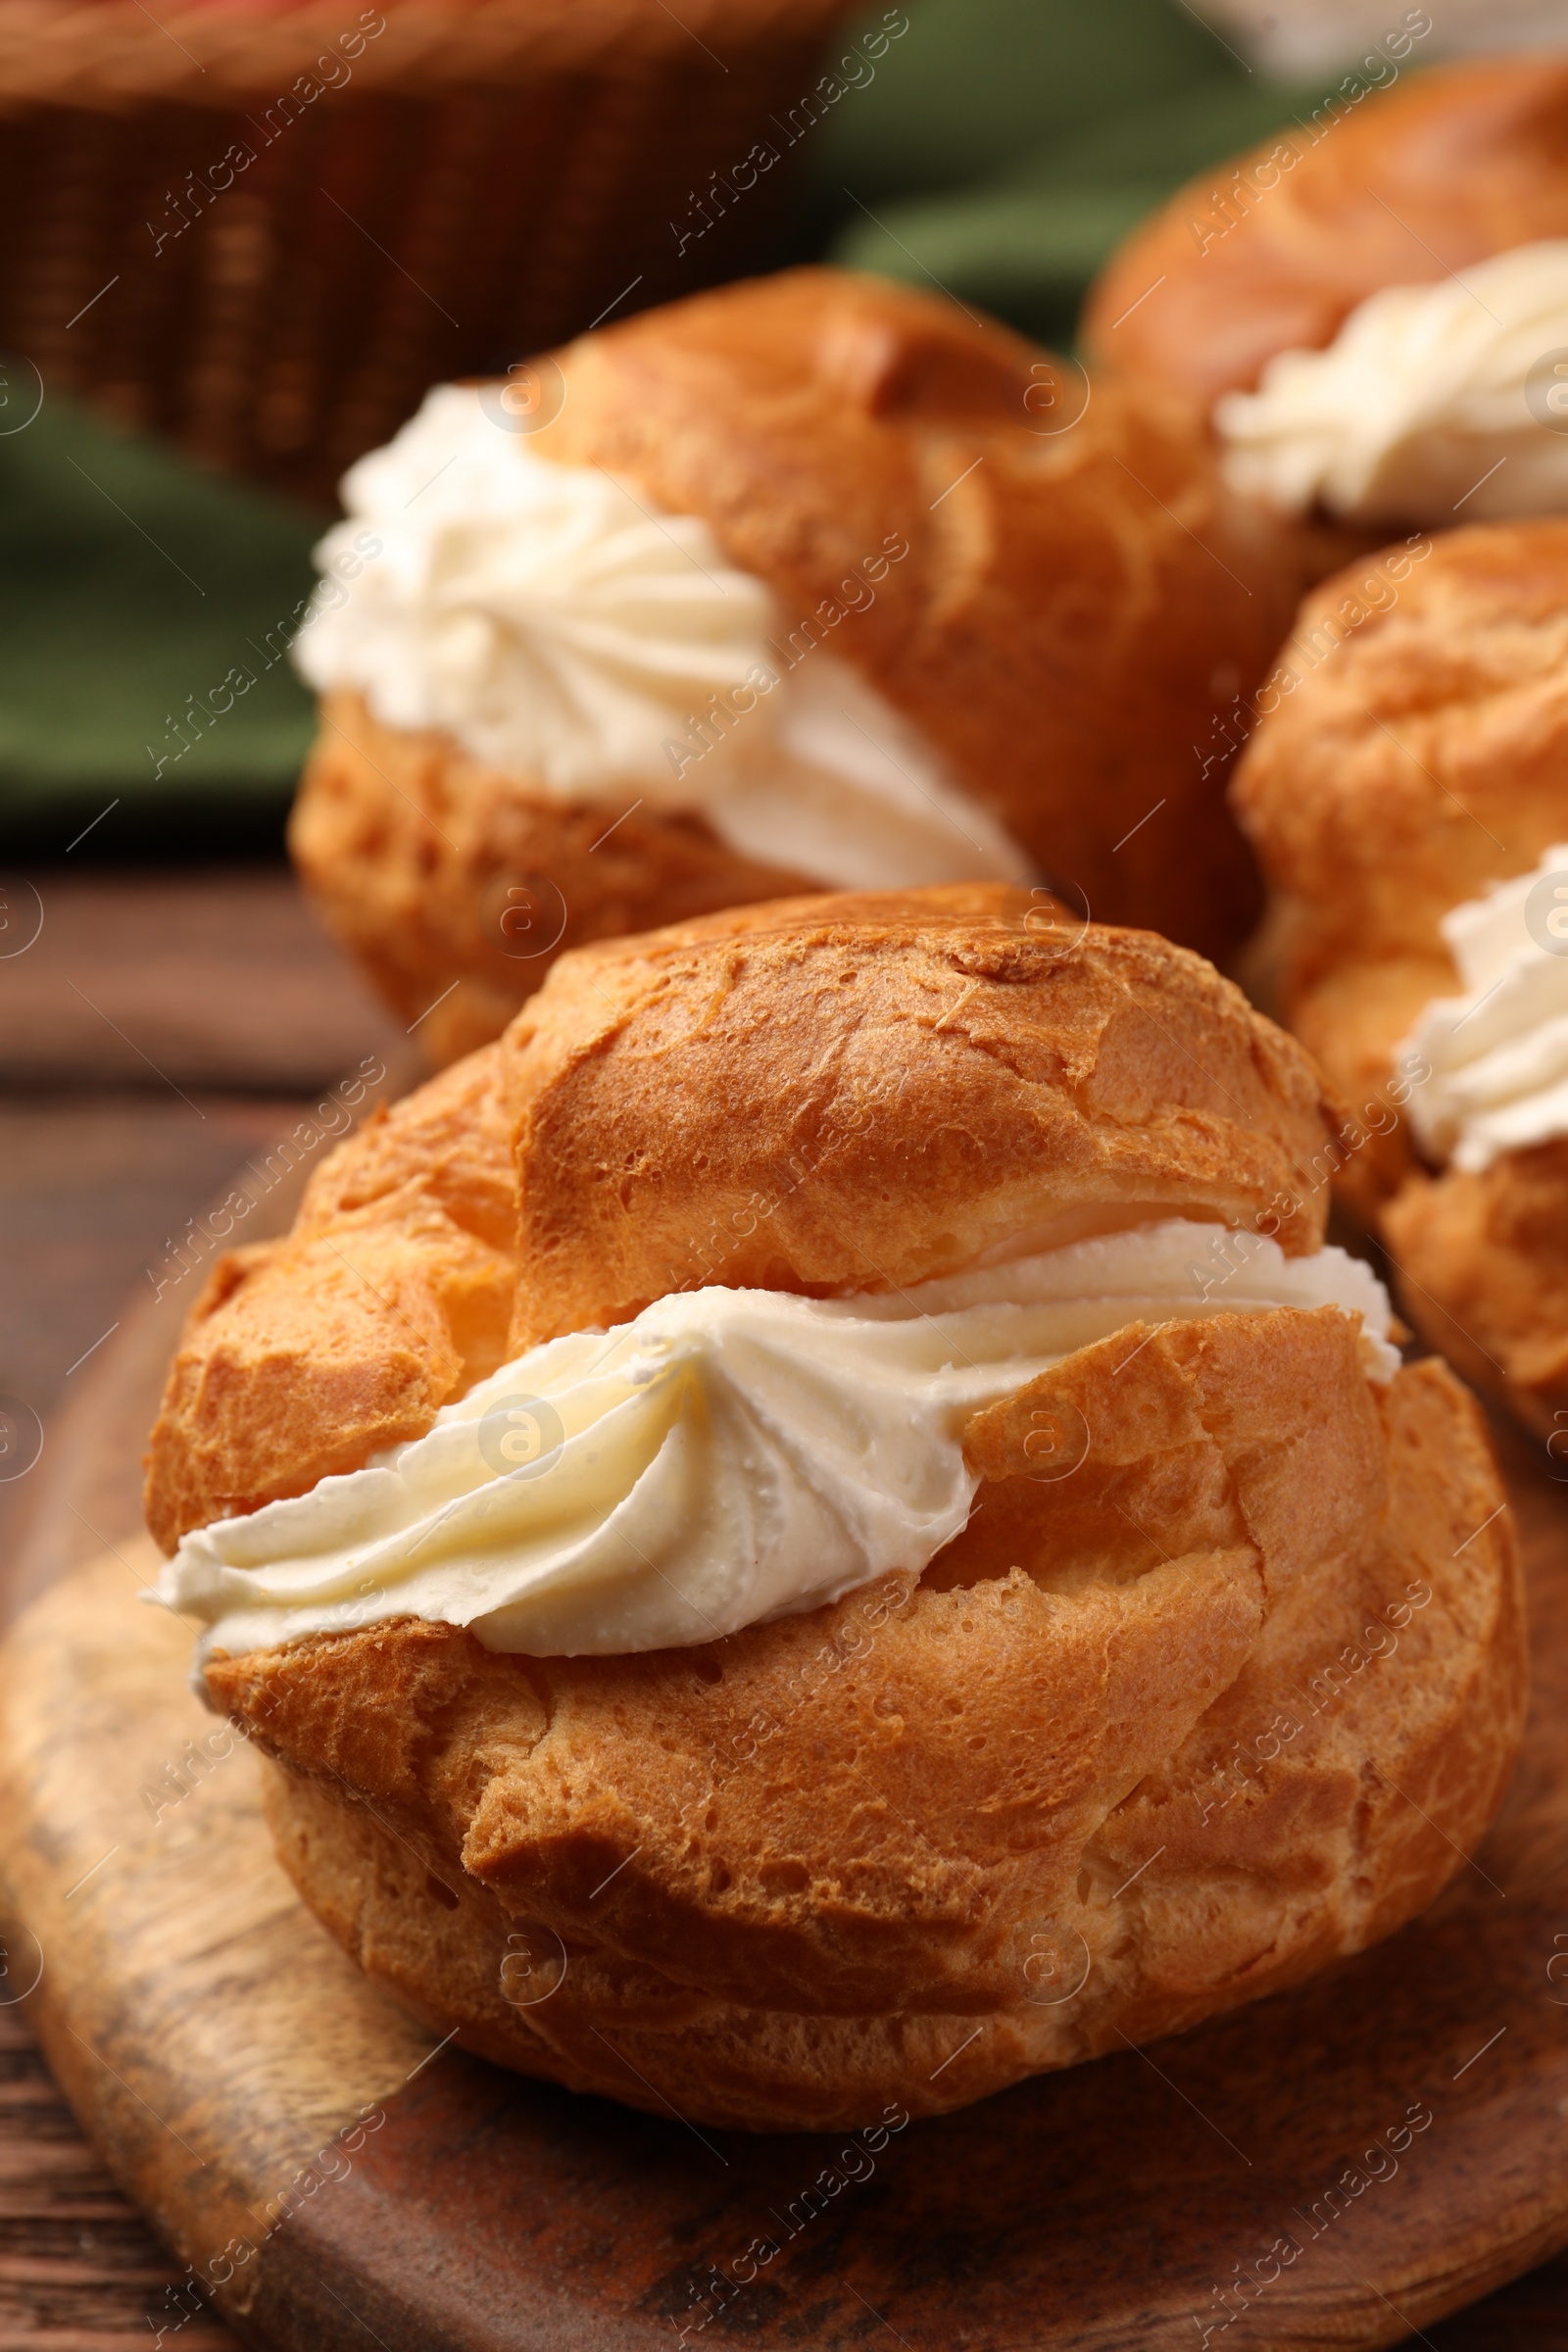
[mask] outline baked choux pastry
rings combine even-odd
[[[1195,177],[1124,241],[1090,292],[1081,339],[1097,365],[1182,387],[1206,404],[1225,391],[1253,389],[1267,362],[1282,351],[1324,349],[1362,301],[1390,286],[1438,285],[1456,271],[1519,246],[1568,236],[1568,61],[1557,55],[1515,55],[1445,64],[1412,74],[1422,37],[1412,26],[1385,89],[1369,88],[1328,100],[1309,121],[1284,120],[1279,133],[1248,154]]]
[[[1234,780],[1234,802],[1272,886],[1266,952],[1284,1016],[1318,1059],[1346,1112],[1336,1152],[1341,1190],[1389,1244],[1407,1316],[1476,1383],[1494,1390],[1549,1441],[1568,1428],[1568,521],[1461,528],[1435,538],[1376,610],[1365,605],[1349,572],[1309,597],[1260,702],[1262,714]]]
[[[291,1238],[220,1268],[192,1317],[150,1447],[149,1515],[172,1557],[160,1596],[200,1621],[204,1688],[264,1750],[277,1850],[308,1904],[372,1977],[468,2048],[527,2073],[709,2125],[805,2130],[954,2108],[1030,2074],[1194,2024],[1385,1936],[1428,1902],[1490,1821],[1513,1764],[1526,1686],[1517,1558],[1478,1409],[1443,1364],[1399,1368],[1372,1271],[1323,1243],[1320,1085],[1305,1055],[1199,957],[1147,934],[1082,925],[1038,892],[958,886],[776,903],[566,955],[505,1035],[406,1101],[319,1170]]]
[[[1190,184],[1121,248],[1089,301],[1085,339],[1098,364],[1178,386],[1213,403],[1213,416],[1231,485],[1287,513],[1361,531],[1418,524],[1432,528],[1568,511],[1568,63],[1559,58],[1512,57],[1444,67],[1381,92],[1356,86],[1231,167]]]
[[[809,887],[901,887],[965,879],[1054,880],[1095,917],[1152,923],[1214,953],[1236,944],[1256,910],[1255,876],[1223,808],[1223,775],[1193,758],[1218,700],[1252,686],[1279,642],[1304,576],[1294,535],[1219,483],[1212,447],[1189,403],[1156,389],[1089,386],[1078,369],[958,306],[873,278],[814,268],[728,287],[593,332],[509,382],[439,387],[396,439],[345,477],[348,516],[319,550],[323,578],[296,657],[321,698],[321,726],[291,823],[291,849],[315,902],[437,1061],[494,1038],[564,948]]]

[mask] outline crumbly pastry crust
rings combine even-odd
[[[1353,308],[1384,285],[1425,283],[1523,243],[1568,235],[1568,67],[1556,56],[1525,55],[1435,68],[1362,102],[1314,139],[1291,124],[1229,167],[1208,171],[1188,184],[1121,245],[1091,291],[1083,330],[1084,344],[1098,364],[1182,389],[1206,402],[1225,389],[1253,387],[1266,361],[1280,350],[1326,347]],[[1220,209],[1236,169],[1250,195]],[[1285,163],[1281,142],[1298,159]]]
[[[1097,918],[1150,924],[1216,955],[1236,942],[1255,907],[1255,878],[1223,809],[1221,764],[1194,759],[1194,743],[1211,752],[1213,712],[1254,683],[1283,632],[1307,561],[1298,536],[1226,492],[1201,419],[1182,398],[1158,389],[1098,384],[1079,422],[1048,433],[1039,347],[906,288],[832,270],[808,269],[692,298],[584,338],[559,354],[565,404],[533,444],[548,460],[609,467],[665,511],[705,518],[730,562],[766,582],[779,602],[784,635],[838,612],[822,639],[919,729],[1044,870],[1076,883]],[[454,1002],[420,1025],[429,1051],[444,1059],[493,1037],[548,965],[505,953],[495,901],[510,880],[537,889],[560,947],[798,889],[801,878],[733,858],[701,820],[637,812],[590,861],[589,847],[639,799],[634,785],[574,810],[554,808],[540,785],[486,769],[442,735],[399,735],[344,696],[331,702],[295,808],[290,845],[317,905],[410,1020],[458,975]],[[909,549],[877,583],[874,603],[846,616],[840,590],[893,537]]]
[[[716,2125],[804,2130],[957,2106],[1030,2073],[1190,2025],[1388,1934],[1434,1895],[1500,1800],[1520,1731],[1526,1676],[1516,1553],[1479,1413],[1446,1368],[1429,1362],[1370,1387],[1353,1320],[1329,1307],[1138,1327],[1082,1350],[969,1423],[963,1443],[985,1507],[926,1570],[702,1647],[593,1659],[500,1656],[458,1628],[403,1621],[209,1663],[209,1690],[270,1758],[268,1806],[281,1855],[307,1902],[370,1974],[469,2047],[526,2072]],[[670,1236],[727,1215],[723,1254],[689,1277],[818,1291],[863,1287],[868,1245],[885,1288],[970,1260],[997,1240],[1185,1210],[1247,1224],[1295,1192],[1324,1130],[1318,1083],[1303,1054],[1199,959],[1151,936],[1042,922],[1029,894],[979,887],[770,906],[569,956],[508,1033],[342,1146],[312,1184],[295,1236],[221,1272],[194,1316],[151,1448],[153,1523],[167,1544],[230,1491],[254,1504],[416,1427],[519,1340],[624,1314],[668,1282]],[[1040,1430],[1089,1433],[1070,1476],[1037,1476]],[[1303,1206],[1279,1235],[1298,1253],[1317,1246],[1320,1211]],[[770,1203],[749,1231],[727,1209],[742,1186]]]
[[[1543,520],[1470,527],[1441,534],[1386,611],[1368,613],[1349,570],[1308,597],[1278,666],[1298,679],[1260,721],[1233,779],[1233,801],[1271,885],[1269,929],[1281,1015],[1316,1057],[1351,1121],[1341,1193],[1360,1218],[1383,1224],[1408,1318],[1481,1386],[1496,1390],[1528,1423],[1549,1430],[1568,1393],[1568,1152],[1558,1143],[1501,1156],[1484,1175],[1424,1174],[1405,1120],[1376,1136],[1397,1048],[1428,1002],[1463,992],[1439,927],[1442,916],[1496,881],[1531,870],[1568,823],[1568,522]]]

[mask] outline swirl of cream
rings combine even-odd
[[[297,641],[299,667],[315,686],[357,685],[390,725],[446,729],[479,757],[538,778],[565,800],[631,779],[682,802],[662,746],[710,693],[741,687],[772,625],[771,600],[762,585],[728,564],[703,521],[655,515],[626,486],[597,468],[555,466],[489,419],[473,387],[437,386],[392,443],[358,462],[342,484],[348,518],[325,537],[317,558],[328,575],[368,523],[382,545],[340,604],[318,600]]]
[[[1431,285],[1390,286],[1353,310],[1327,350],[1280,352],[1264,368],[1258,392],[1225,394],[1215,406],[1214,422],[1225,448],[1224,470],[1232,487],[1291,513],[1317,504],[1348,520],[1437,524],[1568,512],[1568,416],[1558,422],[1532,371],[1568,348],[1568,240],[1547,240],[1515,248]]]
[[[1428,1004],[1399,1052],[1423,1058],[1432,1066],[1432,1078],[1409,1099],[1415,1138],[1431,1160],[1479,1173],[1500,1154],[1568,1134],[1568,843],[1549,848],[1534,871],[1492,886],[1486,897],[1455,906],[1440,925],[1466,993]]]
[[[154,1596],[206,1625],[201,1650],[242,1651],[403,1616],[468,1626],[489,1648],[536,1655],[610,1654],[704,1642],[760,1621],[811,1609],[898,1568],[916,1575],[966,1523],[978,1483],[961,1450],[966,1420],[1069,1353],[1133,1324],[1332,1304],[1360,1317],[1368,1377],[1387,1380],[1399,1360],[1388,1343],[1389,1299],[1368,1267],[1337,1249],[1288,1259],[1273,1241],[1178,1218],[1084,1241],[895,1294],[834,1300],[716,1288],[664,1297],[622,1327],[544,1343],[443,1410],[430,1432],[309,1492],[186,1536]]]
[[[295,644],[296,665],[317,690],[355,688],[387,725],[443,731],[473,755],[569,803],[633,790],[653,808],[701,811],[730,847],[841,887],[892,887],[961,878],[1033,879],[1033,866],[996,819],[957,785],[933,748],[844,661],[787,629],[767,585],[729,564],[706,520],[662,514],[634,488],[597,467],[555,465],[526,438],[498,429],[474,386],[438,386],[389,445],[357,463],[341,486],[348,514],[316,551],[324,578]],[[691,727],[717,698],[744,714],[708,727],[709,749]]]

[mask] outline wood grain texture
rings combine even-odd
[[[1187,2037],[1031,2083],[946,2120],[861,2140],[705,2132],[511,2078],[439,2045],[370,1987],[301,1909],[278,1870],[257,1811],[255,1761],[201,1710],[184,1684],[188,1636],[137,1597],[152,1559],[139,1538],[74,1566],[61,1552],[0,1659],[0,1833],[15,1969],[37,1938],[43,1973],[24,2011],[121,2180],[198,2276],[237,2262],[214,2299],[243,2341],[293,2352],[501,2352],[736,2342],[835,2348],[899,2338],[914,2352],[1185,2345],[1292,2348],[1395,2342],[1568,2243],[1568,1987],[1547,1975],[1568,1918],[1568,1497],[1503,1434],[1533,1577],[1538,1685],[1528,1750],[1501,1822],[1432,1913],[1386,1946]],[[127,1420],[157,1352],[149,1336],[99,1375],[95,1441],[123,1460]],[[1259,2291],[1276,2239],[1300,2248]],[[1400,2147],[1398,2129],[1411,2108],[1433,2120]],[[1249,2305],[1216,2291],[1252,2278]]]
[[[389,1026],[340,955],[315,930],[282,864],[210,871],[76,870],[98,834],[69,863],[30,871],[44,927],[25,952],[0,960],[0,1386],[47,1418],[96,1371],[94,1346],[123,1314],[127,1292],[150,1298],[148,1279],[190,1213],[228,1191],[240,1155],[264,1153],[314,1102],[256,1090],[319,1084],[382,1046]],[[28,2008],[7,1955],[0,1972],[0,2340],[9,2352],[111,2352],[191,2309],[179,2296],[182,2269],[127,2201],[81,2132],[25,2024]],[[47,1489],[44,1571],[62,1566],[61,1547],[103,1548],[92,1529],[132,1526],[140,1430],[129,1426],[118,1460],[106,1449],[101,1404],[86,1426],[51,1422],[42,1462],[31,1475],[0,1482],[0,1556],[12,1559],[35,1489]],[[185,2318],[176,2337],[181,2352],[234,2352],[234,2336],[210,2314]],[[389,1061],[410,1050],[392,1038],[382,1050]],[[10,914],[20,912],[15,890],[0,882]],[[111,1387],[125,1388],[123,1356]],[[156,1328],[150,1353],[168,1345]]]
[[[122,2196],[97,2154],[86,2145],[16,2005],[5,2005],[0,1979],[0,2340],[10,2352],[122,2352],[128,2337],[145,2333],[148,2314],[160,2321],[172,2312],[182,2272]],[[199,2313],[180,2330],[180,2352],[234,2352],[235,2338],[209,2313]]]
[[[253,1089],[287,1095],[325,1087],[368,1054],[409,1057],[403,1019],[394,1021],[310,912],[286,865],[168,870],[85,868],[38,865],[11,895],[10,922],[0,942],[14,952],[0,959],[0,1081],[7,1085],[149,1086],[166,1090]],[[190,1190],[198,1199],[205,1188],[193,1173]]]

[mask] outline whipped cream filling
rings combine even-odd
[[[1225,447],[1224,469],[1233,488],[1294,513],[1317,503],[1347,519],[1435,524],[1568,512],[1568,372],[1555,372],[1553,355],[1568,351],[1568,240],[1548,240],[1517,247],[1433,284],[1390,287],[1374,294],[1351,313],[1327,350],[1279,353],[1264,368],[1257,393],[1228,393],[1216,404],[1213,421]]]
[[[1133,1324],[1332,1304],[1361,1318],[1368,1377],[1392,1377],[1388,1297],[1369,1268],[1338,1249],[1287,1259],[1275,1241],[1221,1229],[1177,1217],[890,1294],[830,1299],[715,1287],[664,1297],[622,1327],[570,1335],[535,1348],[440,1412],[431,1431],[306,1493],[188,1535],[164,1570],[154,1597],[204,1625],[197,1661],[406,1616],[469,1627],[488,1648],[536,1655],[622,1653],[706,1642],[756,1623],[813,1608],[898,1568],[917,1575],[966,1523],[978,1483],[961,1452],[966,1421],[1068,1354]]]
[[[568,804],[634,790],[651,809],[700,812],[730,847],[838,887],[901,887],[949,879],[1033,880],[1033,865],[997,819],[958,785],[935,748],[824,643],[825,623],[785,616],[766,584],[729,564],[706,520],[659,513],[639,491],[599,468],[557,465],[492,420],[475,386],[438,386],[389,445],[358,462],[341,484],[347,516],[316,550],[325,580],[295,643],[296,665],[318,691],[353,687],[387,725],[445,731],[475,757],[535,781]],[[853,597],[862,610],[876,590],[858,574]]]
[[[1499,1154],[1568,1134],[1568,843],[1548,849],[1534,871],[1492,886],[1484,898],[1462,904],[1443,918],[1441,928],[1466,993],[1433,1001],[1424,1009],[1400,1051],[1421,1055],[1431,1064],[1432,1079],[1411,1096],[1409,1106],[1415,1136],[1427,1157],[1468,1172],[1482,1172]]]

